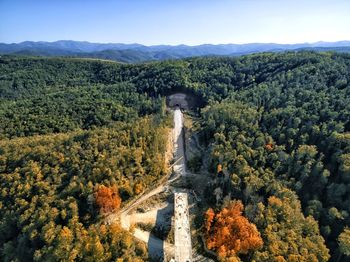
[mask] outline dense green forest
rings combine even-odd
[[[117,188],[123,204],[165,174],[164,156],[167,133],[170,122],[166,113],[164,96],[175,91],[187,92],[198,98],[204,106],[196,111],[201,140],[209,155],[209,170],[213,178],[207,189],[207,202],[212,201],[214,189],[218,187],[223,191],[222,207],[230,199],[240,200],[244,206],[244,215],[257,226],[263,241],[262,248],[239,256],[242,261],[329,261],[346,261],[350,254],[350,112],[350,55],[333,53],[289,52],[277,54],[267,53],[233,58],[198,58],[131,65],[87,59],[41,58],[4,56],[0,59],[0,165],[1,178],[0,251],[4,260],[35,261],[79,260],[108,261],[125,256],[125,261],[148,260],[145,248],[119,229],[102,226],[99,209],[91,199],[100,186]],[[217,165],[223,166],[224,177],[216,178]],[[221,208],[212,202],[213,208]]]

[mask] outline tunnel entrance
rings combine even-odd
[[[167,96],[166,101],[168,107],[171,108],[178,108],[178,107],[183,110],[188,110],[200,107],[202,103],[200,99],[194,95],[178,92],[179,93],[174,93]]]

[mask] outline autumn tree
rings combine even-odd
[[[212,209],[208,209],[205,215],[205,233],[206,243],[208,248],[216,251],[221,258],[225,258],[234,257],[239,254],[246,254],[250,251],[258,249],[262,247],[263,243],[262,239],[255,225],[249,222],[247,218],[242,215],[244,207],[241,201],[233,201],[226,207],[216,214]]]
[[[338,261],[340,261],[341,255],[350,256],[350,229],[347,227],[346,227],[343,232],[339,235],[338,239],[340,254]]]
[[[108,187],[101,185],[98,189],[95,194],[95,201],[100,210],[101,213],[106,213],[111,212],[119,208],[121,204],[121,199],[119,195],[116,187]]]
[[[137,195],[143,192],[144,190],[144,184],[143,186],[142,182],[138,182],[134,184],[134,188],[133,190],[136,195]]]
[[[320,234],[317,221],[311,216],[305,217],[302,212],[300,202],[293,191],[283,188],[278,191],[276,196],[272,196],[268,198],[268,202],[266,207],[261,202],[254,216],[254,221],[259,227],[262,236],[264,240],[264,247],[253,254],[254,261],[260,261],[264,262],[275,261],[294,261],[307,262],[328,261],[330,257],[329,252],[324,242],[323,238]]]

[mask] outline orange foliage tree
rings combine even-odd
[[[265,145],[265,148],[269,151],[273,150],[273,144],[269,143]]]
[[[118,191],[116,187],[108,187],[101,185],[95,193],[95,201],[100,210],[101,213],[108,213],[120,208],[121,203],[121,199],[118,193]]]
[[[208,248],[214,250],[218,253],[219,257],[224,258],[234,256],[240,253],[242,254],[246,254],[250,251],[258,249],[262,247],[263,243],[262,239],[255,225],[249,222],[242,214],[244,208],[241,201],[232,201],[228,207],[224,208],[216,214],[212,208],[208,209],[205,214],[205,222],[204,226],[206,243]]]

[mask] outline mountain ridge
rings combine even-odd
[[[323,51],[350,52],[350,41],[345,40],[334,42],[327,42],[321,41],[313,43],[282,44],[274,43],[220,44],[214,44],[186,45],[182,44],[178,45],[152,45],[148,46],[137,43],[128,44],[122,43],[94,43],[86,41],[59,40],[54,42],[38,41],[26,41],[18,43],[0,43],[0,54],[51,56],[62,56],[85,57],[100,58],[129,63],[173,59],[178,59],[196,56],[233,56],[263,52],[299,51],[304,49],[308,50]]]

